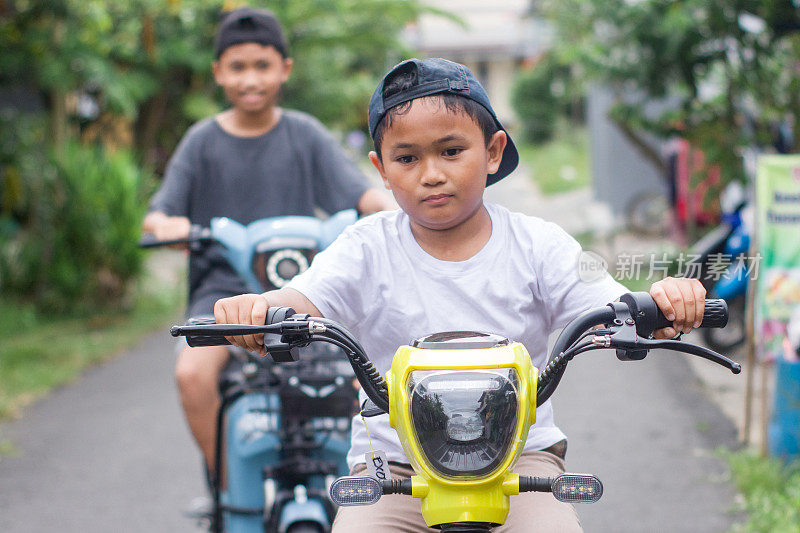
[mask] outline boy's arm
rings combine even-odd
[[[215,304],[214,309],[215,320],[219,324],[238,324],[261,325],[266,323],[267,310],[271,307],[292,307],[296,312],[321,317],[320,311],[301,293],[293,289],[285,288],[260,294],[246,294],[218,300]],[[263,334],[256,335],[225,337],[229,342],[261,355],[266,355],[263,342]]]
[[[649,292],[667,319],[673,321],[673,327],[665,328],[654,332],[654,337],[661,339],[674,338],[678,332],[688,333],[691,329],[699,327],[703,319],[706,290],[699,281],[695,279],[668,277],[653,284]]]

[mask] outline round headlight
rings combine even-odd
[[[270,256],[266,264],[266,271],[268,280],[277,288],[282,288],[295,276],[307,270],[309,264],[307,259],[299,250],[291,249],[284,249],[277,251]]]
[[[486,475],[499,466],[508,454],[516,428],[519,414],[518,401],[518,378],[516,370],[512,368],[493,370],[469,371],[412,371],[407,384],[410,401],[411,417],[417,441],[426,461],[439,473],[448,477],[474,477]]]

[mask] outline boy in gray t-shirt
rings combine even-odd
[[[150,210],[143,223],[144,229],[162,240],[186,238],[193,223],[207,227],[212,217],[225,216],[244,224],[266,217],[286,215],[313,215],[316,207],[330,214],[350,207],[366,213],[397,207],[385,193],[368,187],[365,177],[345,155],[331,135],[317,120],[303,113],[277,107],[281,87],[291,72],[292,64],[279,23],[269,11],[244,8],[229,13],[221,23],[216,36],[213,75],[233,107],[196,124],[185,135],[168,164],[163,184],[151,201]],[[186,347],[177,358],[176,377],[188,422],[211,473],[215,443],[215,417],[220,405],[217,382],[229,355],[224,347],[192,348]],[[212,247],[190,259],[188,316],[212,314],[215,300],[246,292],[245,286],[217,248]]]

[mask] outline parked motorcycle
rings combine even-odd
[[[216,472],[224,472],[224,487],[220,478],[212,481],[213,512],[206,522],[212,531],[235,533],[269,532],[292,533],[328,533],[336,510],[327,495],[330,486],[336,477],[347,473],[346,455],[349,448],[351,416],[358,410],[357,392],[353,385],[353,373],[337,346],[317,343],[299,352],[274,352],[275,361],[258,357],[238,348],[230,348],[231,358],[220,378],[221,408],[217,419]],[[212,245],[223,245],[227,259],[251,292],[261,292],[282,287],[296,275],[307,269],[315,254],[329,245],[345,227],[356,221],[356,211],[339,212],[325,221],[305,216],[287,216],[262,219],[245,226],[226,218],[212,218],[209,228],[193,227],[188,238],[160,242],[148,235],[139,244],[146,248],[185,243],[194,254]],[[201,337],[186,340],[190,346],[219,345],[228,343],[208,342]],[[189,323],[197,325],[214,323],[213,316],[190,318]],[[276,363],[287,358],[298,362],[290,368]],[[271,312],[271,320],[282,321],[287,315]]]
[[[710,232],[696,243],[688,253],[693,262],[701,266],[692,272],[703,285],[710,297],[723,299],[727,302],[730,315],[730,325],[723,331],[716,329],[706,329],[702,331],[703,340],[713,350],[724,353],[728,353],[744,343],[746,334],[745,319],[745,304],[749,275],[748,271],[749,265],[747,255],[749,250],[752,227],[750,220],[751,215],[749,205],[746,201],[743,187],[737,183],[732,183],[726,187],[720,198],[720,204],[723,212],[720,225]]]
[[[330,497],[338,505],[368,505],[376,502],[385,494],[404,494],[420,499],[422,514],[428,526],[451,532],[484,533],[504,523],[509,511],[509,497],[526,491],[551,492],[558,500],[574,503],[592,503],[602,497],[603,485],[594,475],[568,473],[552,478],[521,476],[512,471],[536,417],[536,408],[552,396],[568,364],[579,353],[612,347],[621,361],[643,360],[651,349],[661,348],[688,353],[716,362],[737,374],[742,370],[737,363],[706,348],[678,340],[656,340],[649,337],[656,330],[670,325],[648,293],[628,293],[613,304],[585,311],[564,328],[554,346],[548,364],[541,372],[534,367],[524,346],[494,334],[471,332],[446,332],[427,336],[399,348],[385,377],[375,369],[360,344],[345,328],[331,320],[295,314],[288,308],[271,309],[267,325],[192,325],[172,327],[171,335],[202,336],[206,342],[226,343],[224,336],[265,334],[265,348],[275,361],[291,360],[284,355],[318,340],[342,347],[368,398],[362,407],[364,417],[387,413],[416,475],[407,480],[389,480],[366,476],[347,476],[337,479],[330,487]],[[727,306],[723,300],[707,300],[702,327],[724,327],[727,322]],[[281,312],[286,318],[280,322],[276,318]]]

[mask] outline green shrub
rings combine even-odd
[[[130,154],[123,151],[112,153],[99,148],[69,142],[60,150],[44,154],[34,148],[32,154],[19,154],[19,160],[28,163],[15,166],[23,177],[23,199],[15,218],[21,227],[12,235],[6,234],[0,254],[0,290],[14,296],[34,301],[38,307],[53,310],[85,310],[119,305],[126,295],[129,283],[141,270],[141,254],[137,247],[149,176],[138,168]]]
[[[726,453],[737,487],[744,497],[742,506],[748,517],[747,523],[737,527],[734,531],[774,533],[797,533],[800,529],[800,461],[788,465],[775,458],[763,458],[748,452]]]
[[[552,138],[555,130],[559,109],[558,99],[554,96],[551,87],[555,70],[549,60],[543,60],[533,69],[521,72],[514,82],[512,89],[512,105],[520,120],[523,139],[528,142],[536,144],[544,143]]]

